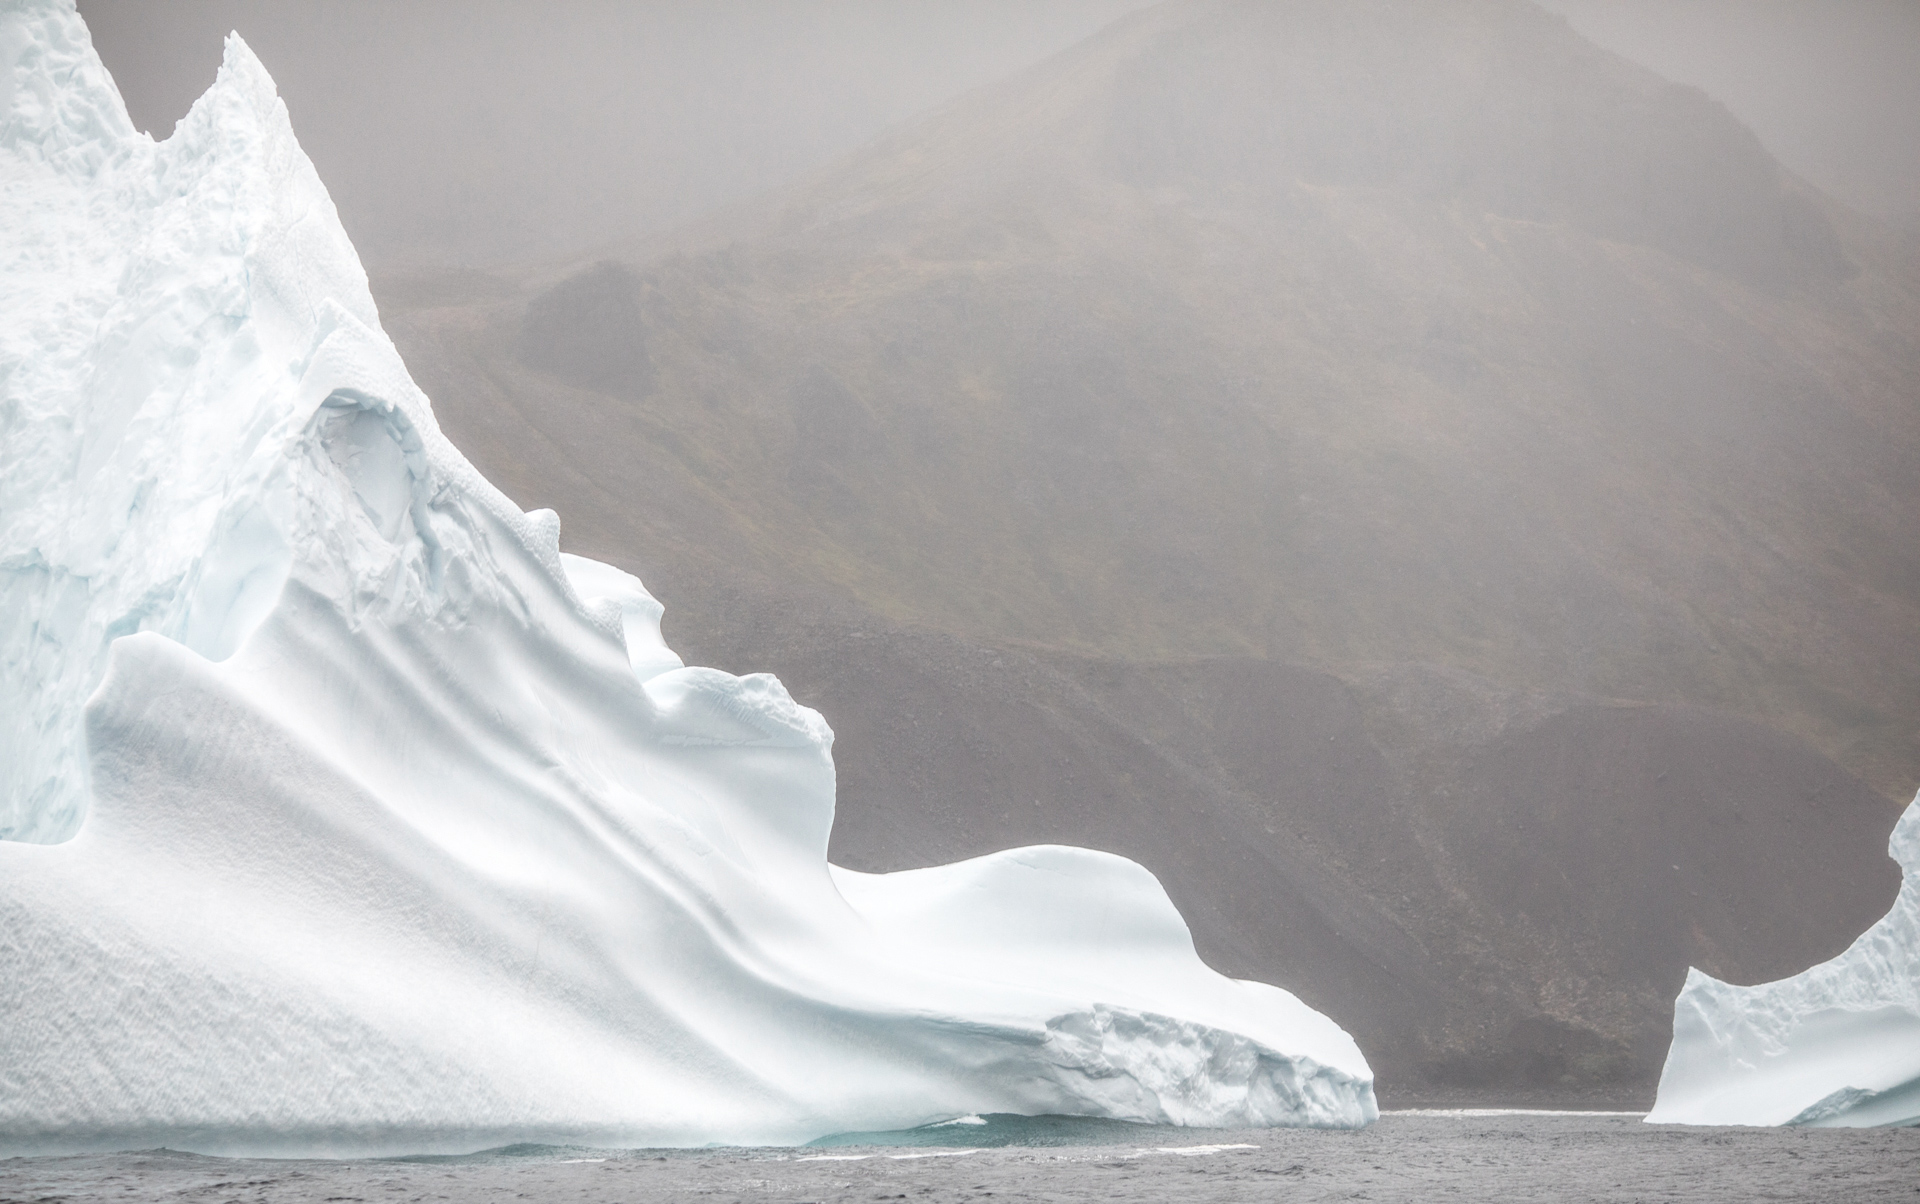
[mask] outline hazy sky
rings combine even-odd
[[[237,27],[276,77],[301,137],[369,264],[437,261],[488,263],[572,252],[666,228],[788,180],[917,112],[1072,44],[1143,0],[464,0],[460,2],[361,0],[80,0],[103,57],[118,80],[137,124],[162,137],[213,77],[224,32]],[[1841,199],[1881,216],[1920,218],[1920,0],[1544,0],[1591,37],[1674,78],[1701,86],[1750,123],[1783,161]]]
[[[571,250],[675,224],[814,168],[914,113],[1077,42],[1143,0],[637,0],[329,0],[84,0],[80,7],[138,125],[162,137],[213,79],[226,30],[238,29],[274,75],[301,138],[368,262],[447,258],[477,262]]]

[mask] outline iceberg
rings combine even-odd
[[[1902,866],[1903,882],[1891,911],[1838,956],[1788,979],[1750,987],[1733,986],[1692,969],[1675,1005],[1674,1035],[1648,1122],[1681,1124],[1843,1127],[1920,1124],[1920,800],[1917,796],[1892,831],[1888,852]]]
[[[1378,1116],[1367,1061],[1343,1029],[1284,990],[1212,972],[1156,878],[1119,856],[1050,845],[891,874],[851,873],[827,863],[835,784],[829,725],[772,678],[685,666],[660,637],[661,606],[631,574],[559,551],[556,516],[519,510],[450,446],[382,328],[364,273],[266,71],[236,34],[214,84],[164,142],[136,132],[71,0],[0,1],[0,791],[0,1152],[64,1152],[163,1145],[209,1153],[343,1156],[462,1151],[514,1142],[662,1145],[799,1142],[842,1131],[897,1130],[981,1113],[1070,1114],[1173,1124],[1363,1126]]]

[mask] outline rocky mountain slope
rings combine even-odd
[[[667,602],[669,635],[693,660],[776,671],[839,731],[838,859],[859,869],[927,862],[1025,840],[1095,841],[1161,872],[1215,965],[1284,982],[1349,1026],[1379,1069],[1383,1102],[1474,1090],[1651,1095],[1673,994],[1690,962],[1734,981],[1775,977],[1835,952],[1884,910],[1898,880],[1883,839],[1920,769],[1920,356],[1920,274],[1896,240],[1789,177],[1721,107],[1607,54],[1522,0],[1213,2],[1163,5],[893,135],[793,190],[659,245],[507,279],[465,274],[374,281],[385,319],[455,442],[519,502],[562,510],[568,547],[632,568]]]

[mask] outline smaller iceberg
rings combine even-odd
[[[1749,987],[1733,986],[1692,969],[1675,1006],[1674,1037],[1648,1122],[1714,1125],[1791,1125],[1846,1127],[1920,1124],[1920,798],[1915,798],[1889,839],[1889,854],[1903,867],[1903,883],[1891,911],[1838,956],[1786,980]]]

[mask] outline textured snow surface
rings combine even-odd
[[[1138,864],[1085,849],[1030,847],[941,868],[865,876],[826,864],[835,789],[829,726],[770,678],[684,667],[659,636],[660,606],[630,574],[558,551],[556,516],[518,511],[447,443],[380,325],[362,270],[265,70],[236,36],[215,84],[163,144],[135,131],[69,0],[0,0],[0,701],[0,1101],[0,1148],[11,1152],[166,1146],[212,1152],[361,1154],[471,1149],[517,1141],[625,1144],[800,1141],[841,1130],[891,1130],[973,1113],[1069,1113],[1213,1126],[1362,1125],[1376,1117],[1369,1067],[1347,1033],[1282,990],[1212,973],[1158,882]]]
[[[1675,1006],[1674,1036],[1649,1121],[1656,1123],[1843,1126],[1920,1125],[1920,798],[1915,798],[1891,834],[1888,852],[1903,868],[1903,883],[1891,911],[1839,956],[1786,980],[1749,987],[1732,986],[1692,969]]]

